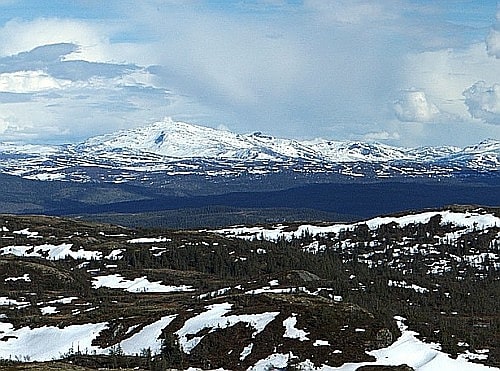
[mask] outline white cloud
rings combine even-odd
[[[395,114],[400,121],[407,122],[430,122],[437,118],[437,117],[440,112],[436,105],[429,100],[423,91],[413,90],[403,91],[399,100],[395,102],[394,107]]]
[[[363,140],[370,141],[375,141],[400,140],[400,134],[396,132],[388,133],[390,132],[385,131],[381,131],[379,132],[372,132],[368,133],[363,136]]]
[[[432,102],[443,112],[447,112],[454,120],[458,118],[465,121],[470,120],[470,115],[464,102],[463,92],[478,81],[496,81],[500,75],[500,61],[487,55],[484,43],[477,43],[461,49],[444,49],[410,54],[406,59],[403,66],[401,77],[402,88],[409,86],[417,86],[429,96],[433,97]]]
[[[31,93],[44,91],[54,89],[61,89],[70,85],[72,81],[56,79],[44,72],[39,70],[40,71],[21,71],[10,73],[0,73],[0,92],[19,93]]]
[[[320,16],[323,21],[328,22],[357,25],[364,24],[375,21],[383,21],[397,18],[398,16],[394,6],[388,6],[380,1],[376,2],[372,1],[354,0],[338,0],[334,1],[316,0],[304,0],[305,7],[314,11]]]
[[[160,86],[155,86],[155,76],[145,68],[130,64],[100,63],[76,60],[66,60],[65,56],[77,49],[75,45],[63,43],[43,46],[11,56],[0,58],[0,111],[3,117],[9,117],[2,125],[2,140],[20,140],[60,142],[67,138],[81,140],[89,136],[133,126],[155,120],[169,114],[170,107],[176,98]],[[35,66],[43,67],[43,70],[29,70]]]
[[[31,20],[13,19],[0,27],[0,84],[5,92],[0,94],[0,113],[27,135],[48,136],[51,131],[69,132],[68,141],[107,131],[134,126],[168,116],[215,127],[224,122],[237,132],[264,131],[276,136],[358,138],[404,142],[410,140],[451,142],[457,138],[445,132],[451,121],[475,125],[476,131],[462,135],[461,142],[481,140],[480,136],[496,136],[500,129],[472,120],[462,93],[477,81],[499,81],[500,60],[488,56],[484,42],[488,25],[480,22],[478,27],[467,29],[467,20],[486,19],[496,11],[491,6],[469,7],[461,10],[465,23],[449,22],[448,6],[442,2],[422,3],[403,0],[305,0],[301,2],[284,0],[243,0],[226,4],[194,0],[113,1],[102,8],[102,17],[92,8],[91,14],[85,14],[86,7],[70,5],[58,14],[71,14],[71,18],[37,18],[37,8],[30,10]],[[419,90],[406,91],[395,105],[391,105],[401,91],[413,86]],[[40,75],[21,76],[23,71],[34,71]],[[498,43],[491,41],[490,55]],[[401,121],[418,121],[402,126]],[[441,125],[426,125],[437,121]],[[8,14],[18,11],[12,7]]]
[[[465,98],[465,102],[472,117],[483,120],[486,122],[493,124],[500,124],[500,84],[494,84],[488,87],[484,81],[479,81],[464,91],[463,94]]]
[[[488,55],[493,56],[497,58],[500,58],[500,31],[496,29],[492,29],[486,39],[486,43]]]
[[[15,19],[8,22],[0,29],[0,56],[8,56],[31,50],[37,47],[45,45],[63,43],[72,43],[80,46],[80,49],[72,55],[65,56],[66,59],[75,59],[93,61],[109,61],[114,58],[109,52],[109,38],[112,34],[112,30],[116,27],[81,20],[49,18],[42,18],[29,21],[24,21],[19,19]]]

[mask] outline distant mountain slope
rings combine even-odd
[[[166,119],[146,126],[91,138],[81,143],[61,146],[45,146],[0,144],[0,172],[30,179],[84,182],[101,182],[164,185],[172,176],[185,175],[234,178],[243,175],[259,176],[264,174],[289,173],[312,174],[316,176],[338,176],[347,179],[379,180],[389,178],[465,178],[477,176],[497,177],[500,173],[500,141],[491,139],[465,148],[450,147],[398,148],[377,143],[343,142],[319,139],[304,141],[276,138],[259,133],[243,135]]]

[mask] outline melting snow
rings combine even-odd
[[[29,302],[17,301],[17,300],[6,297],[0,297],[0,306],[15,306],[19,309],[29,306],[30,304]]]
[[[313,344],[313,346],[328,346],[330,345],[328,341],[324,340],[316,340]]]
[[[395,287],[410,289],[412,289],[417,292],[420,293],[428,293],[429,289],[413,284],[410,285],[405,282],[407,281],[397,281],[389,280],[388,282],[388,286]]]
[[[162,334],[162,330],[170,324],[177,315],[169,315],[163,317],[159,320],[151,324],[146,326],[140,331],[129,338],[122,341],[120,345],[125,354],[140,354],[143,349],[149,348],[154,355],[160,352],[162,340],[158,338]]]
[[[105,259],[110,260],[118,260],[121,258],[121,254],[126,250],[124,249],[114,249],[116,250],[112,250],[105,258]]]
[[[251,343],[243,349],[243,350],[240,354],[240,361],[244,361],[251,353],[253,348],[253,343]]]
[[[57,313],[60,311],[57,311],[57,307],[52,306],[49,306],[45,307],[41,307],[40,310],[42,315],[48,315]]]
[[[185,291],[193,291],[194,289],[190,286],[183,285],[177,286],[164,285],[160,283],[162,281],[154,282],[150,282],[145,276],[132,280],[128,280],[118,274],[113,274],[113,275],[93,277],[93,287],[96,288],[104,287],[122,289],[127,291],[136,293],[147,292],[163,293]]]
[[[24,327],[16,330],[13,329],[13,325],[9,323],[0,323],[0,334],[4,340],[0,349],[0,358],[5,359],[13,358],[28,359],[31,361],[47,361],[60,358],[63,354],[67,353],[72,349],[75,351],[79,350],[83,352],[101,351],[101,348],[92,345],[92,341],[107,327],[107,323],[88,324],[80,325],[74,325],[63,328],[48,326],[37,328]]]
[[[77,251],[71,250],[73,244],[65,244],[57,245],[43,244],[45,245],[33,246],[9,246],[0,248],[0,254],[3,255],[11,254],[22,257],[39,257],[46,258],[50,260],[62,260],[70,257],[74,259],[95,260],[99,260],[103,254],[98,251],[87,251],[81,248]]]
[[[290,241],[294,238],[299,238],[305,234],[316,235],[325,235],[329,233],[333,233],[337,234],[342,231],[348,230],[352,230],[359,225],[365,224],[372,230],[376,229],[382,225],[393,223],[399,224],[402,227],[411,224],[428,223],[433,216],[440,215],[442,225],[450,223],[458,227],[466,228],[469,232],[475,228],[482,229],[495,226],[500,226],[500,218],[490,214],[481,212],[480,210],[472,212],[455,212],[447,210],[448,211],[434,211],[408,215],[397,217],[378,217],[365,221],[352,224],[335,224],[328,226],[301,225],[294,231],[285,231],[288,226],[282,225],[278,225],[270,229],[263,227],[232,227],[212,231],[212,232],[225,235],[249,240],[258,239],[263,239],[273,241],[283,238]],[[313,250],[321,248],[315,244],[304,247]]]
[[[303,330],[298,329],[295,327],[297,323],[297,319],[295,313],[294,315],[290,317],[283,321],[283,325],[285,329],[284,337],[286,337],[300,340],[301,341],[309,340],[307,336],[309,333]]]
[[[222,329],[232,326],[240,322],[249,323],[255,330],[252,336],[254,337],[262,331],[280,312],[268,312],[260,314],[225,315],[231,311],[232,304],[228,303],[221,304],[214,304],[206,307],[208,310],[189,319],[185,322],[183,327],[176,332],[179,337],[179,342],[182,350],[186,353],[190,353],[192,349],[198,345],[204,336],[191,336],[197,334],[204,329],[210,329],[210,332],[217,328]]]
[[[278,353],[270,355],[266,358],[259,361],[252,367],[247,370],[250,371],[255,371],[281,369],[286,369],[289,362],[294,356],[291,354],[284,354]]]
[[[62,298],[52,300],[48,302],[45,303],[48,304],[70,304],[72,301],[77,300],[78,300],[78,297],[65,297],[67,298],[62,297]]]
[[[156,237],[158,238],[152,237],[144,237],[142,238],[137,238],[129,240],[127,242],[132,244],[145,243],[152,243],[167,242],[172,240],[164,237]]]
[[[27,227],[26,229],[15,231],[12,232],[12,233],[20,235],[24,235],[28,237],[29,238],[41,238],[41,237],[37,231],[29,231],[29,230]]]
[[[29,274],[24,274],[23,276],[17,277],[9,277],[5,279],[5,282],[11,281],[15,282],[16,281],[20,281],[31,282],[31,280],[29,276]]]

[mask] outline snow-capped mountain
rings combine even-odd
[[[91,138],[81,143],[58,146],[47,146],[0,144],[0,172],[32,179],[111,182],[155,182],[162,177],[176,175],[237,176],[244,174],[264,174],[290,172],[308,174],[325,174],[361,178],[429,177],[459,177],[483,174],[498,176],[500,168],[500,141],[490,139],[473,146],[462,148],[445,146],[441,147],[401,148],[375,143],[333,141],[320,139],[304,141],[277,138],[260,133],[240,134],[166,119],[146,126]]]
[[[181,122],[175,122],[170,119],[169,119],[136,129],[120,131],[116,133],[91,138],[80,145],[79,148],[91,148],[99,150],[124,149],[149,152],[168,157],[179,158],[207,158],[230,159],[266,159],[305,158],[312,159],[319,155],[308,146],[293,140],[275,138],[258,133],[244,135]]]

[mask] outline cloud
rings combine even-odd
[[[8,128],[9,124],[5,119],[1,118],[0,119],[0,134],[2,134],[6,132]]]
[[[488,55],[493,56],[497,58],[500,58],[500,31],[496,29],[492,29],[488,35],[486,39],[486,43]]]
[[[484,42],[496,7],[487,3],[479,7],[469,2],[461,3],[460,16],[443,2],[420,2],[401,0],[303,0],[243,0],[235,2],[153,0],[149,1],[111,1],[101,8],[92,2],[70,2],[56,11],[41,7],[31,7],[28,12],[6,6],[3,19],[13,18],[0,27],[0,87],[0,114],[12,123],[0,140],[8,133],[13,139],[16,132],[43,141],[64,132],[57,140],[70,141],[105,132],[136,126],[168,116],[214,127],[223,124],[238,132],[262,131],[277,136],[307,138],[320,136],[338,139],[370,138],[407,144],[411,141],[448,143],[459,139],[445,131],[451,121],[479,128],[460,137],[461,143],[481,140],[480,136],[498,136],[498,129],[471,120],[462,92],[479,80],[496,81],[500,73],[500,61],[487,55]],[[409,121],[418,121],[410,126],[401,123]],[[426,125],[437,121],[441,125]]]
[[[8,56],[35,49],[37,47],[52,44],[60,44],[64,43],[68,44],[81,45],[80,49],[74,50],[75,56],[66,55],[69,60],[74,57],[80,60],[97,61],[108,61],[112,59],[112,55],[108,52],[109,38],[117,31],[117,27],[110,23],[106,24],[81,20],[72,19],[40,18],[30,21],[26,21],[19,19],[14,19],[7,22],[0,30],[0,56]]]
[[[400,139],[400,134],[396,132],[394,132],[390,133],[386,131],[382,131],[380,132],[371,132],[364,135],[362,136],[363,140],[370,141],[379,141],[396,140],[396,141]]]
[[[430,122],[437,118],[437,117],[440,112],[436,105],[429,100],[423,91],[413,90],[403,91],[400,99],[394,103],[394,110],[397,117],[400,121],[407,122]]]
[[[500,124],[500,84],[493,84],[492,86],[488,86],[484,81],[479,81],[464,91],[463,94],[465,98],[465,102],[472,117],[479,119],[492,124]]]
[[[390,5],[380,1],[376,2],[372,1],[354,0],[338,0],[334,1],[314,0],[304,0],[305,9],[310,9],[314,11],[321,17],[323,21],[344,24],[360,25],[368,22],[392,20],[398,17],[396,7]]]
[[[491,29],[486,39],[486,44],[488,55],[493,57],[500,58],[500,9],[496,16],[496,22]]]
[[[78,50],[78,45],[64,43],[42,46],[10,56],[0,58],[0,111],[3,117],[9,117],[10,124],[2,126],[2,139],[16,140],[28,138],[33,141],[59,141],[65,138],[83,139],[91,135],[121,129],[119,128],[134,126],[147,120],[153,120],[168,114],[168,107],[177,99],[163,88],[155,85],[155,76],[146,68],[138,65],[67,60],[66,56]]]
[[[10,73],[4,73],[0,74],[0,92],[15,93],[31,93],[54,89],[61,89],[71,84],[71,82],[67,80],[59,80],[52,77],[43,71],[37,70],[39,71],[21,71]]]
[[[85,81],[93,77],[98,76],[108,78],[124,75],[143,70],[145,68],[130,64],[108,63],[68,59],[66,57],[80,50],[79,45],[68,43],[59,43],[39,46],[29,51],[22,52],[11,56],[0,58],[0,73],[9,73],[21,71],[34,71],[42,69],[52,76],[57,79],[64,79],[74,81]]]

